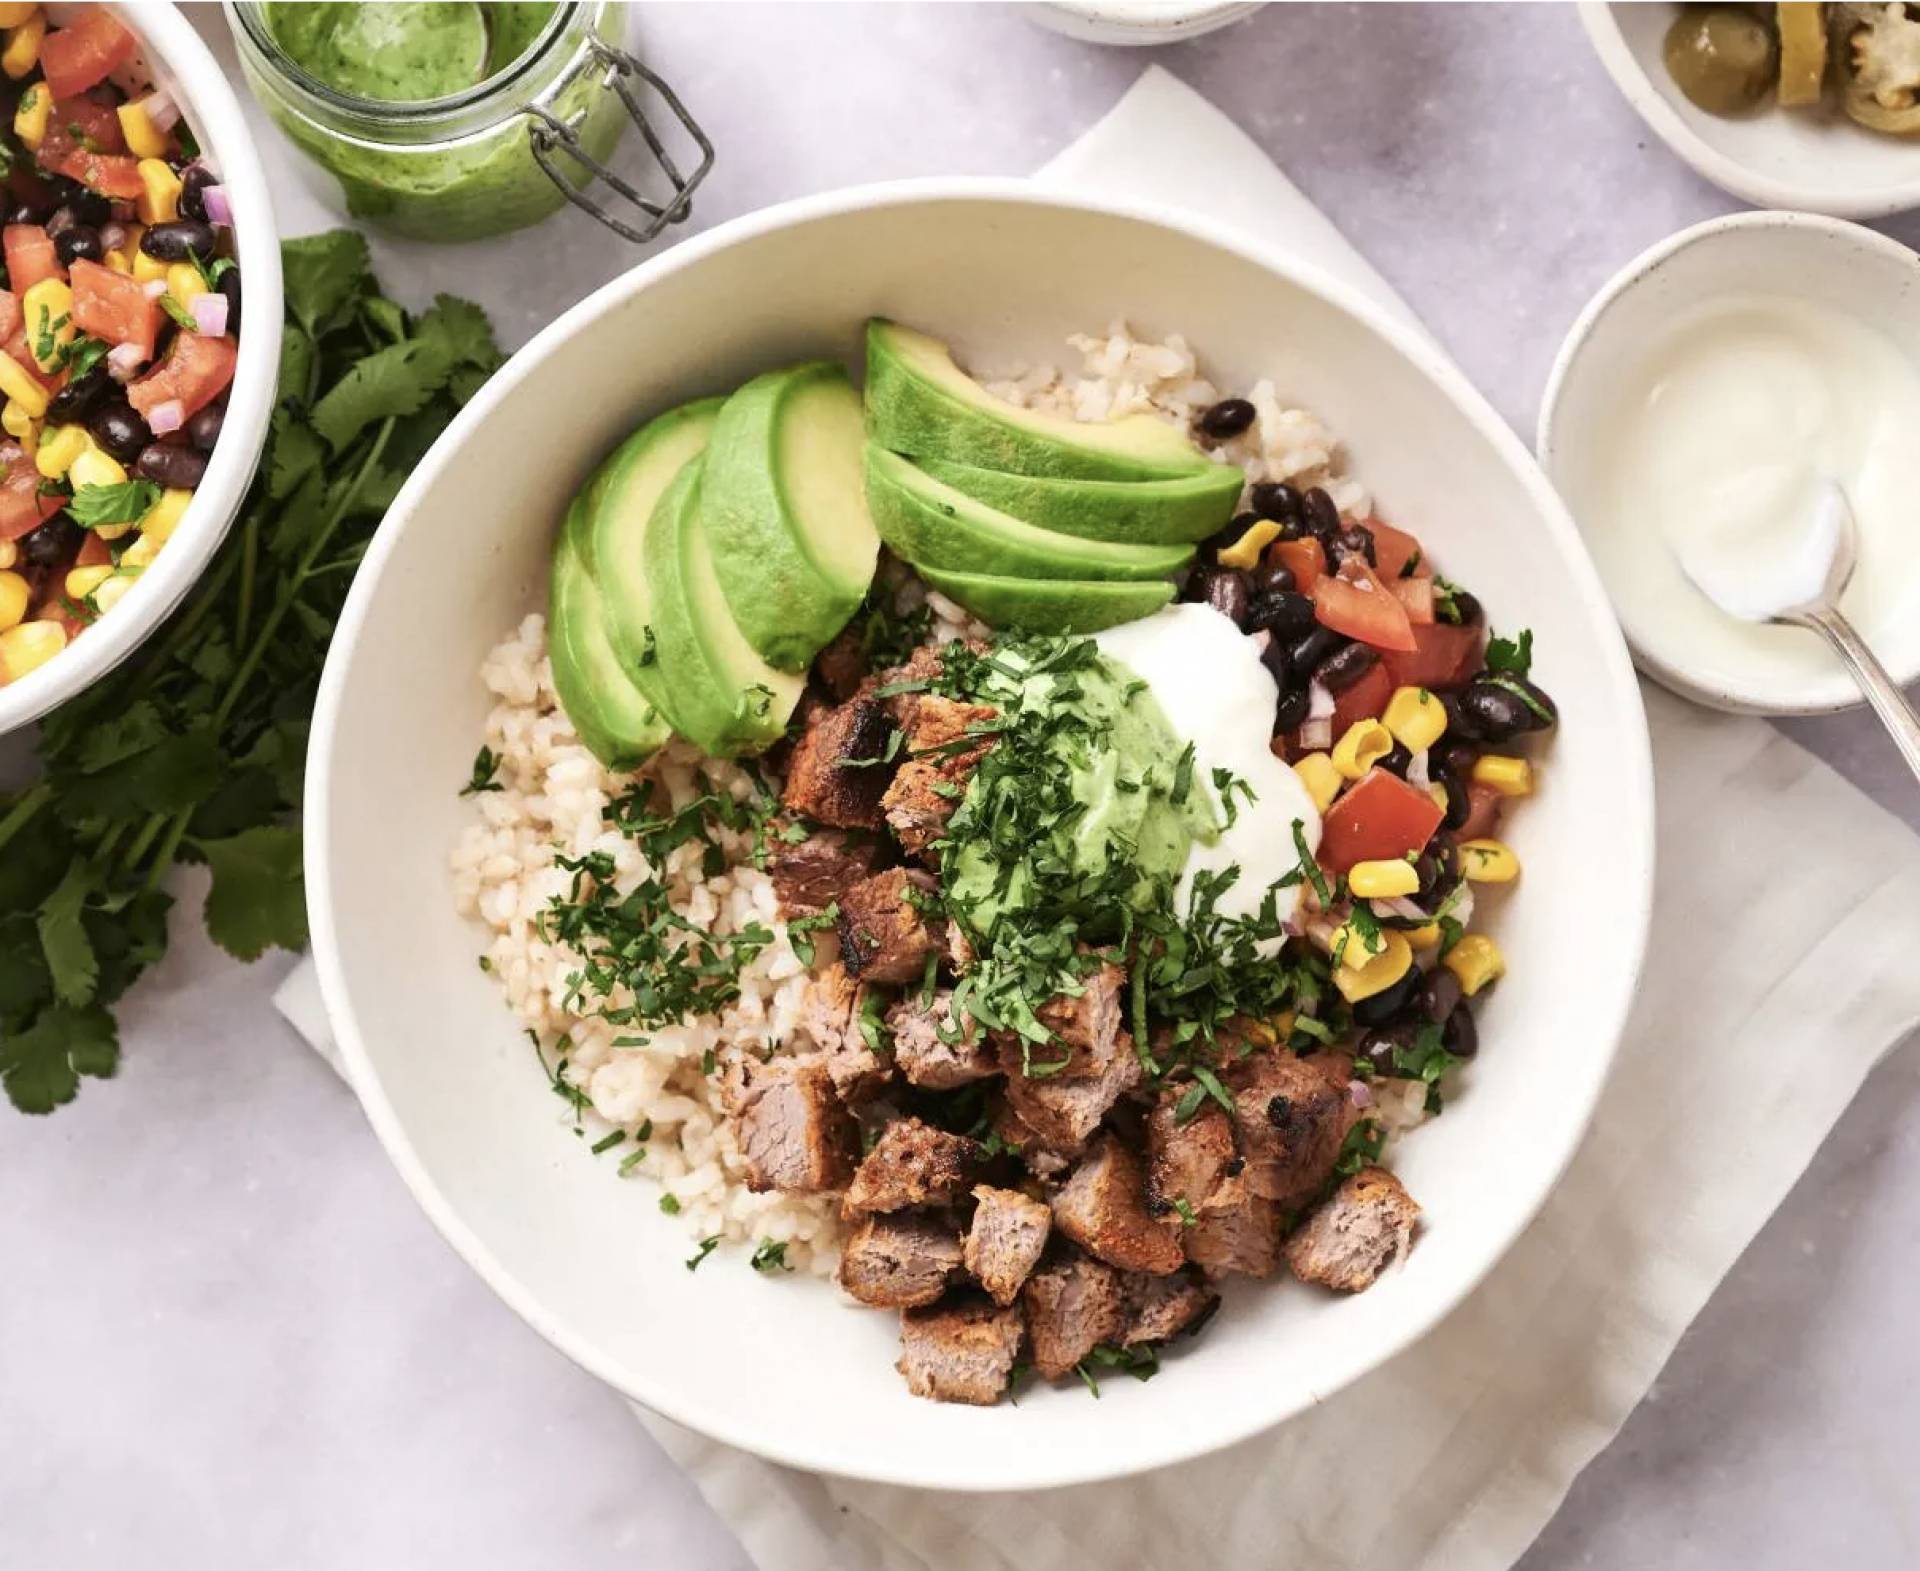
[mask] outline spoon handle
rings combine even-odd
[[[1822,634],[1847,664],[1868,701],[1894,739],[1910,769],[1920,779],[1920,715],[1845,616],[1831,604],[1807,608],[1795,614],[1793,620]]]

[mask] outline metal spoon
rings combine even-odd
[[[1743,620],[1803,627],[1821,633],[1847,666],[1867,700],[1893,738],[1914,775],[1920,780],[1920,716],[1837,605],[1854,573],[1858,558],[1858,530],[1849,499],[1840,483],[1825,478],[1817,486],[1805,531],[1779,553],[1762,553],[1763,561],[1714,552],[1708,544],[1699,548],[1681,547],[1677,553],[1689,579],[1722,609]]]

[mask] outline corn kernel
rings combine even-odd
[[[1431,800],[1442,810],[1443,814],[1449,809],[1450,802],[1446,788],[1438,782],[1430,782],[1426,789]]]
[[[30,598],[30,587],[23,575],[10,571],[0,571],[0,631],[17,626],[25,618]]]
[[[1306,754],[1293,764],[1294,771],[1306,789],[1317,810],[1323,813],[1327,810],[1342,786],[1342,778],[1329,755],[1322,750]]]
[[[163,542],[154,539],[143,531],[120,555],[119,564],[123,567],[143,568],[151,564],[157,556]]]
[[[153,123],[144,100],[119,105],[117,113],[128,150],[138,158],[163,158],[168,150],[168,138]]]
[[[30,150],[37,150],[42,143],[49,123],[52,101],[51,93],[44,83],[36,83],[25,90],[17,106],[13,126],[16,137]]]
[[[29,75],[38,63],[41,44],[48,26],[44,15],[36,6],[26,19],[7,30],[4,48],[0,50],[0,67],[8,77],[18,81]]]
[[[1443,938],[1442,930],[1437,922],[1429,922],[1414,928],[1405,930],[1405,936],[1410,946],[1417,952],[1423,953],[1437,947]]]
[[[194,493],[184,489],[169,489],[162,492],[159,500],[139,522],[144,535],[153,539],[157,546],[166,542],[174,531],[192,500]]]
[[[1402,686],[1392,694],[1381,717],[1383,723],[1396,740],[1414,753],[1429,749],[1445,734],[1447,722],[1445,707],[1432,692],[1420,687]]]
[[[97,612],[104,614],[118,604],[132,588],[139,574],[135,571],[117,571],[95,590],[92,603]]]
[[[29,0],[29,3],[8,3],[0,4],[0,29],[10,29],[18,26],[25,22],[40,8]]]
[[[144,189],[136,204],[136,210],[141,222],[148,225],[177,220],[182,181],[163,160],[156,158],[140,159],[136,167]]]
[[[1387,899],[1415,894],[1420,881],[1413,865],[1404,859],[1381,859],[1356,862],[1348,872],[1348,888],[1354,896],[1367,899]]]
[[[125,468],[114,458],[90,443],[72,462],[68,474],[75,489],[85,486],[115,486],[125,484],[128,478]]]
[[[0,570],[11,570],[19,560],[19,551],[15,542],[11,540],[0,541]]]
[[[56,426],[42,436],[35,454],[35,464],[40,474],[50,479],[64,478],[73,467],[76,461],[93,443],[85,427],[75,424]]]
[[[1472,780],[1490,786],[1504,796],[1515,797],[1531,794],[1534,785],[1532,769],[1528,759],[1518,757],[1488,754],[1476,759],[1472,771]]]
[[[1355,935],[1351,935],[1341,963],[1333,967],[1333,978],[1341,994],[1351,1003],[1373,996],[1398,983],[1412,966],[1412,950],[1407,940],[1399,931],[1383,930],[1380,935],[1383,946],[1357,967],[1349,964],[1356,952]]]
[[[129,522],[117,524],[94,526],[92,532],[102,540],[108,542],[113,542],[123,538],[138,528],[137,524]]]
[[[1494,839],[1477,839],[1460,843],[1458,848],[1464,877],[1472,882],[1493,883],[1512,882],[1520,873],[1520,864],[1514,852],[1502,842]]]
[[[1462,936],[1441,961],[1459,981],[1463,995],[1471,997],[1505,973],[1504,959],[1498,947],[1490,937],[1478,934]]]
[[[150,256],[144,250],[134,249],[130,259],[132,276],[141,283],[166,279],[168,264]]]
[[[64,625],[55,621],[37,620],[23,623],[0,634],[0,681],[9,682],[20,679],[64,649],[67,640]]]
[[[76,601],[83,601],[112,576],[114,569],[111,564],[97,564],[72,568],[67,574],[64,581],[64,589],[68,597]]]
[[[1261,520],[1247,527],[1233,545],[1217,552],[1217,560],[1223,566],[1249,572],[1257,566],[1262,552],[1280,534],[1280,524],[1269,520]]]
[[[1375,764],[1392,751],[1395,742],[1392,734],[1379,721],[1368,719],[1355,722],[1333,747],[1331,757],[1336,770],[1348,780],[1358,780]]]
[[[165,274],[169,293],[181,307],[189,309],[193,297],[209,293],[205,279],[198,268],[187,262],[169,264]]]
[[[0,393],[21,406],[30,417],[37,419],[45,415],[49,399],[48,391],[22,366],[11,356],[0,350]]]
[[[1275,1041],[1283,1044],[1288,1043],[1293,1033],[1297,1016],[1295,1010],[1285,1010],[1274,1017],[1271,1023],[1271,1030]]]
[[[104,254],[104,264],[110,271],[123,276],[130,276],[132,272],[131,263],[122,251],[112,250]]]
[[[9,398],[0,409],[0,428],[16,440],[23,441],[33,434],[36,423],[23,407]]]
[[[56,278],[45,278],[28,288],[22,297],[23,331],[30,352],[41,370],[51,373],[60,365],[60,349],[74,340],[78,330],[72,319],[73,295],[67,284]]]

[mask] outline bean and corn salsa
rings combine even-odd
[[[203,159],[176,102],[140,79],[138,37],[102,6],[77,7],[56,27],[38,5],[0,3],[0,181],[4,181],[4,286],[0,296],[0,686],[18,679],[56,655],[124,597],[180,524],[222,429],[226,395],[236,366],[241,300],[227,193]]]

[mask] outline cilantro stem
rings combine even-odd
[[[38,812],[53,796],[53,786],[44,779],[23,795],[0,823],[0,850],[4,848],[11,840]]]
[[[252,615],[258,551],[258,515],[250,512],[243,522],[243,539],[241,575],[234,641],[236,649],[244,645]]]
[[[142,857],[151,846],[156,836],[168,820],[164,814],[152,814],[126,850],[124,857],[124,866],[130,871],[137,867]]]

